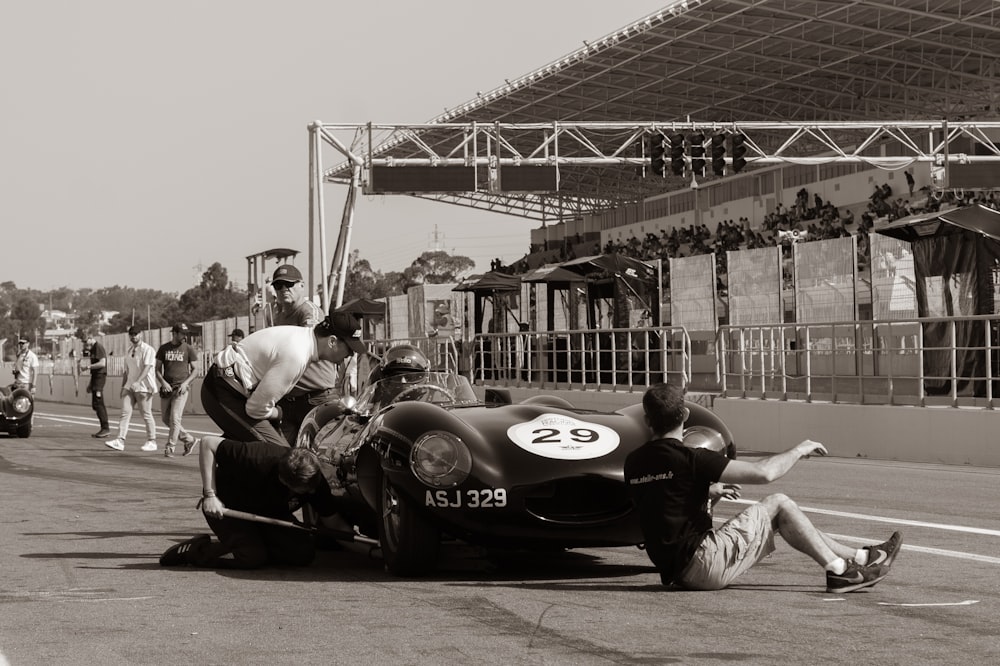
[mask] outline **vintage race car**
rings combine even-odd
[[[0,391],[0,432],[25,438],[31,435],[34,402],[29,389],[10,386],[1,386]]]
[[[435,569],[442,538],[449,537],[488,548],[545,550],[605,546],[633,546],[643,543],[637,514],[624,483],[623,467],[626,455],[651,437],[639,404],[609,413],[577,409],[559,397],[542,394],[513,405],[480,402],[466,378],[453,374],[431,373],[416,382],[387,389],[385,381],[371,384],[357,400],[317,407],[303,421],[296,444],[318,450],[334,493],[341,496],[343,509],[336,522],[346,521],[362,536],[379,541],[387,569],[395,575],[419,576]],[[684,443],[734,454],[733,436],[723,422],[709,410],[689,401],[690,415]]]

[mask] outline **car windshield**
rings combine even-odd
[[[394,377],[389,377],[375,382],[364,389],[358,400],[357,410],[362,413],[372,413],[390,404],[406,401],[421,401],[450,406],[460,406],[480,404],[467,378],[456,374],[435,372],[415,373]]]

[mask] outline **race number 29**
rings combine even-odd
[[[611,428],[600,424],[583,421],[567,415],[551,414],[544,414],[531,421],[511,426],[507,432],[509,439],[519,447],[536,455],[554,459],[577,460],[601,457],[615,450],[619,444],[620,440],[618,433]]]

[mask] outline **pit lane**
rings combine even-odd
[[[446,663],[450,662],[561,663],[792,663],[821,660],[846,663],[868,660],[950,663],[972,659],[995,661],[1000,654],[1000,636],[995,621],[1000,594],[1000,517],[996,516],[1000,470],[831,458],[806,460],[773,486],[744,488],[747,499],[781,491],[798,500],[821,528],[859,546],[902,528],[906,545],[890,576],[872,590],[848,595],[826,595],[818,567],[785,545],[727,591],[714,593],[664,592],[643,552],[633,549],[597,549],[489,560],[476,548],[447,547],[440,572],[425,580],[401,580],[384,573],[378,553],[356,544],[322,554],[313,568],[231,572],[160,568],[157,557],[170,544],[207,529],[194,506],[201,491],[196,456],[171,458],[139,452],[137,444],[118,454],[89,436],[97,427],[92,411],[83,407],[40,402],[31,439],[0,439],[0,652],[12,665],[100,663]],[[192,416],[185,423],[194,432],[215,431],[206,417]],[[727,502],[718,513],[730,516],[744,505]]]

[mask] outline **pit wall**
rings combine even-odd
[[[734,432],[739,451],[779,452],[806,438],[822,442],[833,456],[914,462],[1000,467],[1000,410],[896,406],[873,406],[722,398],[710,393],[689,393],[689,398],[715,411]],[[511,398],[516,402],[541,393],[565,398],[579,408],[612,411],[640,402],[642,394],[519,388],[509,388]],[[39,403],[50,402],[89,405],[91,396],[85,392],[88,379],[81,377],[77,382],[71,376],[53,376],[50,389],[48,376],[41,376],[35,396]],[[120,377],[109,377],[105,389],[105,400],[113,427],[119,417],[121,381]],[[186,410],[187,414],[205,414],[200,402],[200,379],[194,382]],[[482,397],[486,389],[476,386],[476,393]],[[45,411],[44,404],[38,404],[37,411]],[[159,400],[153,408],[158,414]]]

